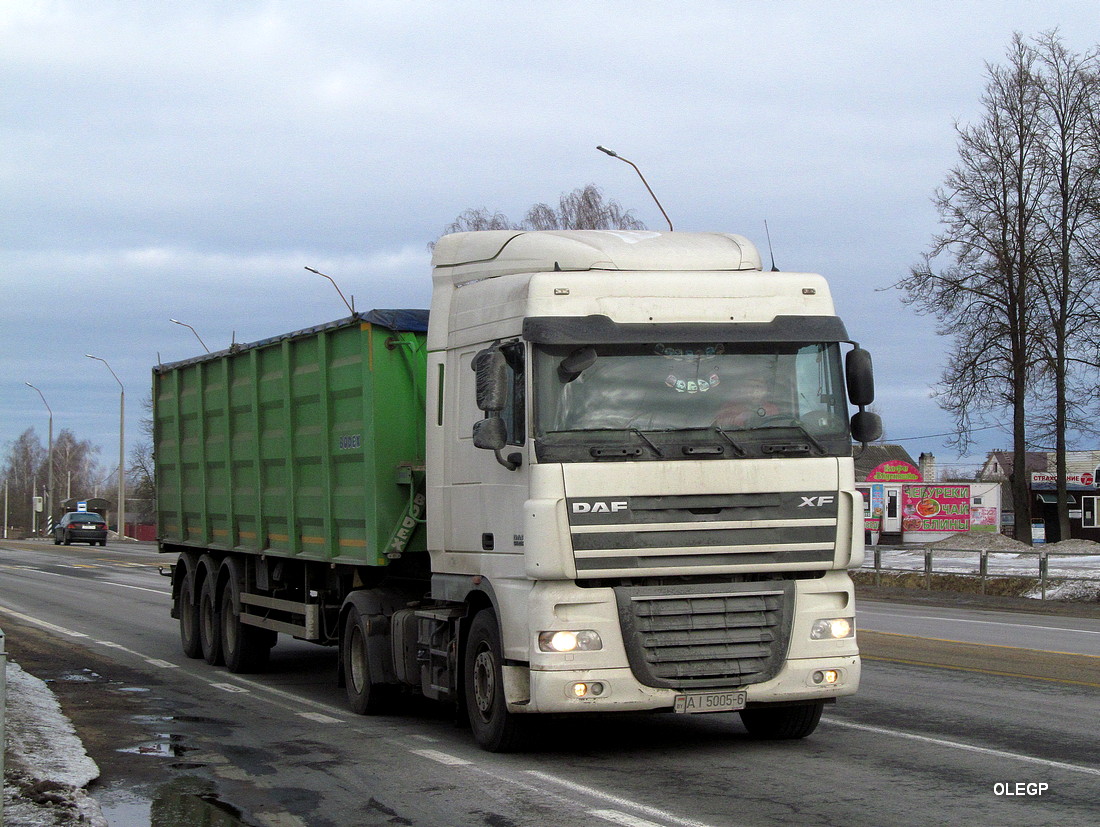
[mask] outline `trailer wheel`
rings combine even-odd
[[[390,699],[390,685],[374,682],[370,665],[370,654],[368,646],[369,628],[369,618],[365,617],[356,606],[352,606],[346,617],[342,641],[341,660],[343,667],[346,691],[350,707],[358,715],[377,715],[384,711]]]
[[[491,752],[507,752],[517,749],[522,742],[526,723],[521,717],[508,711],[504,693],[502,670],[502,648],[496,614],[487,608],[476,615],[471,625],[465,651],[464,664],[464,686],[467,712],[475,739],[480,746]]]
[[[224,662],[221,647],[221,634],[220,629],[221,623],[216,596],[216,576],[212,573],[208,573],[201,588],[199,606],[199,625],[202,654],[208,664],[218,665]]]
[[[237,584],[233,581],[231,568],[231,577],[223,588],[220,610],[220,641],[222,653],[226,667],[233,673],[245,673],[261,671],[266,667],[269,661],[272,642],[271,637],[265,630],[241,622],[239,611],[234,612],[239,600]]]
[[[788,740],[804,738],[814,732],[820,720],[824,706],[824,700],[805,704],[767,708],[746,709],[739,712],[743,724],[754,738],[765,740]]]
[[[185,575],[180,587],[178,599],[178,609],[181,644],[185,655],[190,658],[198,658],[203,656],[203,652],[199,624],[199,611],[194,588],[195,580],[195,571],[192,567]]]

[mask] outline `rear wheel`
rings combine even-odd
[[[502,646],[495,612],[487,609],[477,614],[471,625],[465,651],[464,666],[464,685],[466,706],[472,730],[477,743],[485,749],[494,752],[507,752],[518,748],[522,744],[526,722],[519,716],[508,711],[504,693],[502,667]]]
[[[341,657],[344,673],[345,687],[350,707],[355,713],[363,715],[376,715],[383,712],[391,699],[392,689],[391,685],[375,682],[370,664],[369,638],[369,618],[364,616],[356,606],[351,607],[345,621]]]
[[[206,662],[212,665],[217,665],[223,662],[221,647],[221,620],[216,595],[216,575],[211,572],[205,578],[200,592],[199,609],[199,626],[202,655]]]
[[[222,653],[226,667],[233,673],[244,673],[260,671],[267,667],[272,643],[271,636],[267,631],[241,622],[239,608],[238,587],[232,579],[223,588],[220,609],[220,639]]]
[[[71,545],[71,540],[67,532],[64,536],[63,544],[67,546]]]
[[[797,705],[742,710],[739,714],[745,727],[754,738],[766,740],[787,740],[804,738],[814,732],[820,720],[824,706],[824,700]]]
[[[193,569],[187,572],[181,585],[178,600],[178,608],[181,644],[185,655],[190,658],[198,658],[203,656],[199,625],[199,613],[194,586],[195,578],[195,572]]]
[[[55,533],[53,537],[53,541],[54,545],[60,545],[61,541],[58,535]]]

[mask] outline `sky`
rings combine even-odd
[[[100,447],[99,462],[110,473],[118,460],[120,389],[108,366],[125,388],[125,446],[137,444],[153,365],[202,354],[199,336],[212,351],[345,317],[348,311],[331,283],[304,268],[329,273],[358,309],[429,306],[431,242],[467,207],[485,207],[519,220],[528,207],[592,182],[655,230],[664,220],[631,167],[594,150],[602,143],[639,165],[678,230],[736,232],[754,240],[768,261],[765,221],[778,267],[826,275],[849,334],[872,352],[886,440],[968,471],[989,450],[1011,445],[1006,431],[978,431],[970,456],[961,458],[946,442],[954,424],[932,397],[949,344],[891,288],[928,248],[940,225],[931,198],[957,158],[956,127],[979,117],[987,64],[1002,62],[1013,31],[1030,37],[1057,27],[1070,50],[1086,51],[1100,42],[1096,3],[1019,0],[931,2],[652,2],[648,0],[280,2],[48,2],[4,0],[0,4],[0,459],[28,427],[46,444],[49,416],[35,384],[52,410],[55,437],[63,427]]]

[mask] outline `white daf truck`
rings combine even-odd
[[[821,275],[765,271],[751,242],[733,234],[594,231],[492,231],[446,235],[434,247],[432,304],[425,338],[393,312],[360,315],[339,323],[157,369],[158,462],[163,462],[161,550],[181,554],[174,572],[174,606],[187,652],[243,670],[282,633],[341,647],[341,674],[354,710],[383,711],[395,686],[460,704],[483,748],[502,751],[516,745],[533,714],[660,710],[683,713],[738,712],[749,732],[764,738],[799,738],[815,730],[824,704],[855,692],[860,679],[851,570],[863,562],[863,506],[855,487],[852,444],[878,438],[869,355],[850,340]],[[300,439],[323,455],[312,463],[308,448],[288,448],[286,474],[274,474],[272,509],[302,513],[263,515],[264,497],[236,497],[244,517],[221,519],[188,502],[206,480],[187,480],[187,451],[189,421],[216,419],[218,406],[259,434],[280,432],[262,424],[265,409],[296,398],[300,373],[303,411],[320,399],[323,422]],[[337,376],[359,354],[375,399],[402,395],[395,380],[369,379],[390,358],[415,379],[404,414],[358,426],[339,423]],[[357,473],[375,498],[395,492],[401,507],[386,529],[360,539],[338,503],[355,486]],[[265,352],[288,372],[268,397],[213,361],[251,358],[261,383]],[[228,390],[203,393],[213,407],[193,417],[174,400],[186,400],[191,369]],[[205,465],[261,469],[280,461],[270,449],[254,461],[220,455]],[[294,370],[293,347],[307,348],[325,367]],[[314,344],[318,336],[358,336],[363,329],[372,336],[359,345]],[[310,468],[328,463],[334,482],[308,483]],[[355,459],[369,442],[377,458],[358,472]],[[222,447],[245,452],[248,439],[230,432]],[[321,514],[307,520],[314,494]]]

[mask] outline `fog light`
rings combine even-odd
[[[811,639],[816,640],[841,639],[853,636],[854,632],[854,623],[852,618],[829,618],[815,621],[811,630]]]
[[[834,684],[838,682],[840,674],[837,670],[820,670],[813,673],[812,679],[815,684]]]
[[[561,631],[541,631],[538,637],[539,650],[546,652],[556,652],[593,651],[602,649],[602,641],[598,633],[592,630],[573,631],[563,630]]]
[[[604,695],[607,689],[606,685],[600,682],[587,683],[581,682],[571,685],[571,690],[572,696],[576,698],[597,697]]]

